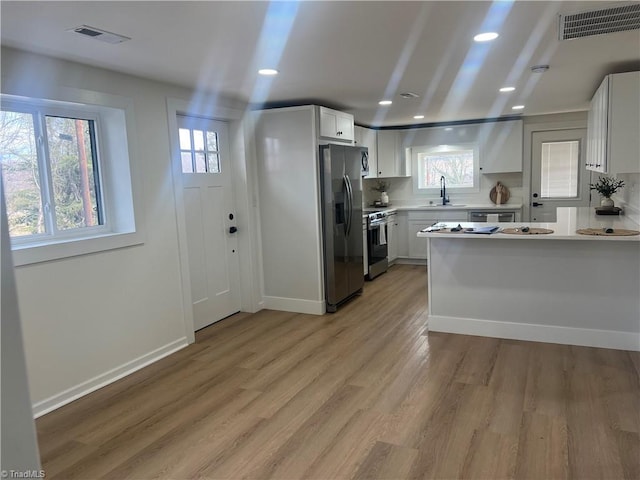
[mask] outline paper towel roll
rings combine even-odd
[[[499,221],[499,214],[487,214],[487,223],[498,223]]]

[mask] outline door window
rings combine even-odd
[[[179,132],[180,154],[183,173],[220,173],[221,171],[218,132],[198,128],[180,127]]]
[[[540,176],[541,180],[540,191],[540,198],[578,198],[579,164],[579,155],[580,147],[578,139],[573,141],[543,142],[541,148],[541,167]]]

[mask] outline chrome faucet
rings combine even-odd
[[[446,205],[449,201],[448,197],[446,195],[446,181],[445,176],[441,176],[440,181],[440,189],[441,187],[440,195],[442,198],[442,205]]]

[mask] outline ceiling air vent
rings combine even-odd
[[[609,33],[640,29],[640,2],[631,4],[567,15],[560,15],[559,40],[566,40]]]
[[[400,93],[400,95],[402,98],[409,99],[418,98],[419,96],[419,95],[412,92],[403,92],[405,93]]]
[[[113,44],[117,44],[132,39],[128,37],[110,32],[86,25],[82,25],[68,30],[67,31],[79,34],[102,41],[106,43]]]

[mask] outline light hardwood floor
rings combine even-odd
[[[37,420],[42,461],[48,479],[347,479],[461,478],[602,479],[640,479],[639,353],[427,332],[425,267],[397,266],[367,285],[364,293],[334,314],[321,317],[273,311],[236,315],[199,332],[195,344],[142,370]]]

